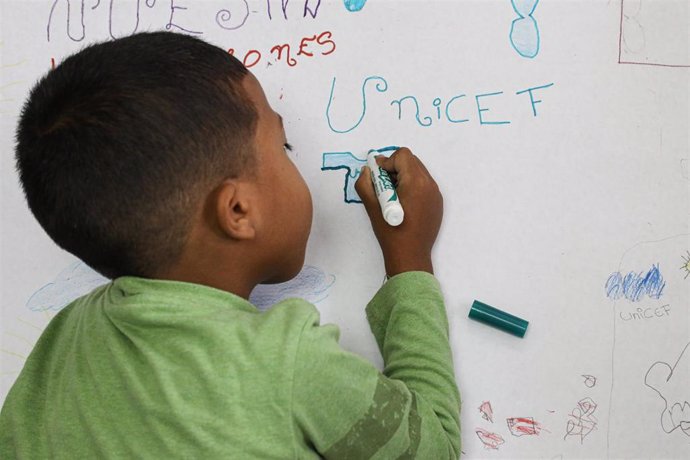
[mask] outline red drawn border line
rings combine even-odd
[[[622,53],[622,39],[623,31],[624,9],[624,4],[625,0],[620,0],[620,25],[619,29],[618,52],[618,63],[621,64],[644,65],[651,66],[663,67],[682,68],[690,68],[690,65],[678,64],[674,64],[652,63],[648,62],[628,61],[621,61]]]

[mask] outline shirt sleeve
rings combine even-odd
[[[378,292],[367,307],[367,317],[385,363],[383,374],[366,360],[338,346],[339,330],[335,325],[319,325],[319,314],[314,308],[303,329],[295,358],[292,407],[296,434],[305,447],[310,447],[327,459],[404,458],[458,458],[460,451],[459,400],[448,339],[448,327],[443,300],[438,283],[432,275],[421,272],[409,272],[392,277]]]

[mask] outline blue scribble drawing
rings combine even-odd
[[[362,121],[366,113],[366,95],[365,90],[367,83],[371,80],[381,80],[375,84],[375,88],[377,91],[382,93],[388,90],[388,83],[384,78],[377,76],[368,76],[363,82],[361,87],[362,99],[362,111],[361,115],[356,123],[348,129],[340,130],[333,127],[330,115],[330,109],[332,104],[335,85],[336,81],[336,77],[333,78],[328,103],[326,109],[326,116],[329,128],[334,132],[339,133],[346,133],[355,129]]]
[[[659,269],[659,264],[655,264],[645,275],[643,271],[639,273],[631,272],[624,276],[619,272],[612,273],[606,283],[605,287],[607,297],[616,300],[623,296],[632,302],[639,302],[645,294],[652,299],[660,299],[666,284]]]
[[[344,4],[346,9],[351,12],[356,12],[361,10],[365,5],[367,1],[368,0],[344,0]]]
[[[45,285],[32,295],[27,302],[27,307],[33,311],[59,311],[74,300],[88,293],[97,287],[107,283],[110,281],[92,269],[81,261],[76,261],[58,274],[54,281]]]
[[[323,300],[328,297],[328,291],[335,281],[335,276],[327,274],[317,267],[305,265],[300,273],[294,278],[288,282],[276,284],[261,284],[257,286],[250,295],[249,301],[260,310],[266,310],[278,302],[285,299],[295,297],[301,298],[312,303],[316,303]]]
[[[540,46],[540,36],[538,26],[536,21],[532,15],[537,7],[539,0],[511,0],[512,7],[519,17],[512,22],[510,33],[510,41],[512,46],[522,57],[533,58],[538,54]]]
[[[329,152],[323,154],[322,171],[329,170],[337,170],[342,169],[346,170],[344,190],[344,201],[347,203],[363,203],[355,190],[355,183],[359,176],[361,168],[366,164],[366,159],[359,159],[350,152]]]

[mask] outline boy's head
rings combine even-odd
[[[183,277],[197,282],[234,272],[232,266],[245,267],[247,282],[285,281],[300,270],[311,222],[311,200],[305,183],[284,151],[285,137],[280,118],[270,107],[256,78],[236,59],[219,48],[190,36],[165,32],[145,33],[90,46],[66,59],[37,83],[24,107],[17,130],[16,163],[29,206],[41,225],[56,243],[107,276]]]

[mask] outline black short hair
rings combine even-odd
[[[16,160],[21,183],[30,209],[49,236],[62,248],[74,254],[100,273],[111,278],[125,275],[150,277],[167,268],[179,258],[201,199],[224,179],[237,176],[253,166],[253,143],[258,114],[241,83],[248,71],[238,60],[223,50],[202,40],[181,33],[153,32],[138,34],[89,46],[67,58],[33,87],[21,113],[16,134]]]

